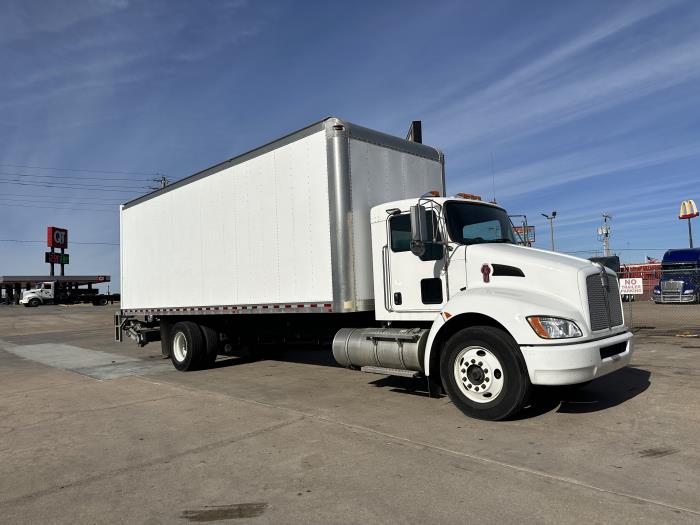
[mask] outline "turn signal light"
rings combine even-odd
[[[466,199],[482,201],[481,196],[460,192],[455,195],[459,197]]]
[[[538,336],[544,339],[562,339],[580,337],[583,335],[581,331],[575,322],[566,319],[544,316],[529,316],[527,321]]]

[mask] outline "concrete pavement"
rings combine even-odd
[[[632,366],[599,380],[575,393],[545,392],[518,420],[493,423],[467,419],[445,398],[429,399],[420,381],[363,374],[333,367],[330,356],[315,350],[289,350],[276,360],[253,362],[235,358],[220,359],[215,369],[182,374],[164,366],[156,344],[140,350],[132,343],[112,343],[111,309],[78,306],[30,308],[0,307],[0,513],[7,523],[171,523],[186,522],[315,523],[405,522],[536,523],[700,523],[700,455],[696,443],[700,424],[699,341],[640,333]],[[72,366],[69,357],[84,351],[93,352],[100,375]]]

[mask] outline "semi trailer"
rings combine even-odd
[[[365,372],[413,377],[425,381],[431,397],[446,393],[458,408],[470,417],[497,420],[512,416],[525,406],[535,385],[580,385],[627,365],[633,352],[632,336],[624,322],[616,274],[603,266],[583,259],[517,245],[506,209],[467,193],[445,196],[444,156],[438,149],[359,126],[336,118],[328,118],[120,206],[122,307],[115,315],[115,336],[120,342],[126,334],[142,345],[157,340],[178,371],[209,367],[224,350],[245,348],[258,353],[297,341],[329,343],[335,360],[344,367]]]

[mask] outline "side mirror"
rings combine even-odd
[[[421,258],[426,252],[426,244],[430,239],[428,238],[427,213],[425,206],[420,205],[410,206],[411,236],[410,248],[412,253]]]

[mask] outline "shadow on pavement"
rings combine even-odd
[[[422,397],[429,397],[426,378],[409,378],[397,376],[378,376],[378,379],[369,382],[372,386],[383,388],[389,388],[391,392],[406,394]]]
[[[607,409],[621,404],[635,397],[649,388],[651,372],[632,367],[627,367],[595,380],[591,383],[579,386],[574,385],[563,387],[536,387],[531,406],[527,407],[516,419],[527,419],[544,414],[556,409],[558,413],[566,413],[570,414],[595,412]]]

